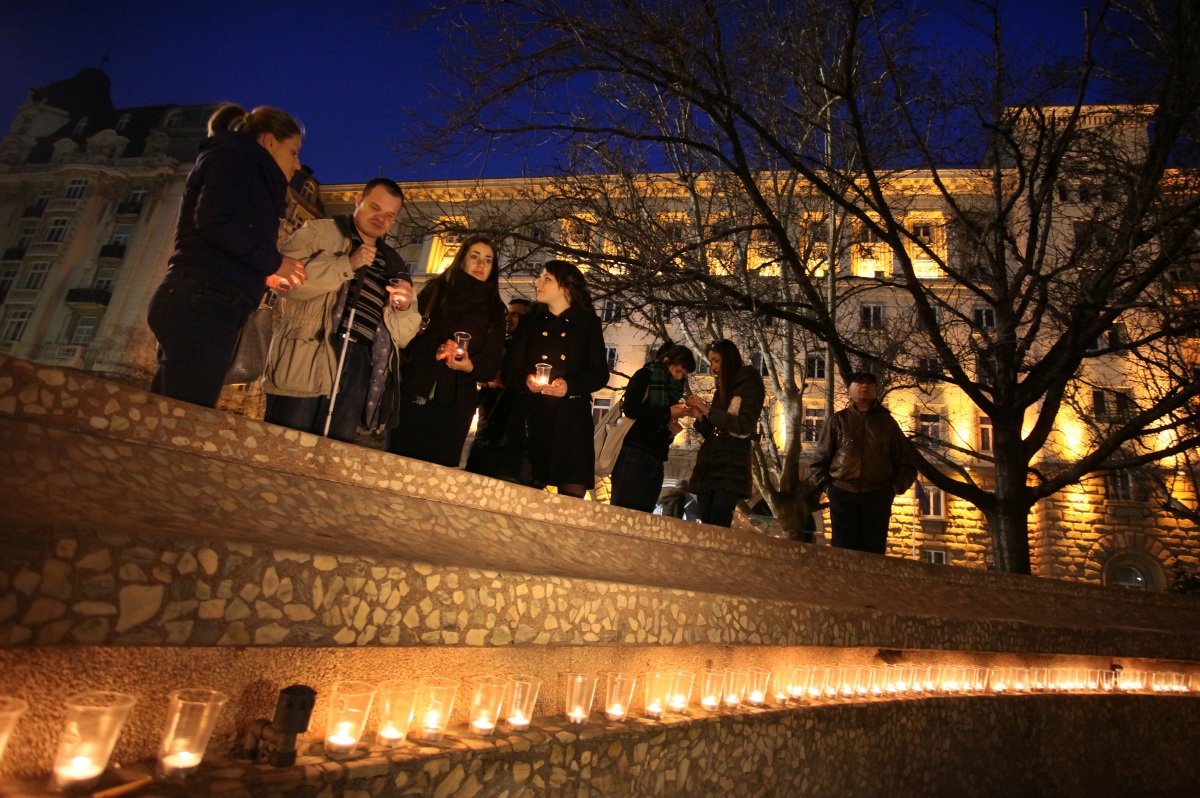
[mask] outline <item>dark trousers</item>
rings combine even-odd
[[[450,467],[458,467],[461,463],[464,444],[475,412],[475,407],[462,407],[430,401],[418,405],[415,396],[401,390],[401,396],[398,426],[390,431],[387,448],[391,453]]]
[[[256,305],[253,300],[235,289],[214,280],[170,270],[150,300],[148,311],[148,323],[159,344],[158,367],[150,386],[150,392],[207,407],[215,407],[224,384],[224,377],[232,362],[241,329]]]
[[[654,511],[663,482],[664,462],[651,455],[629,446],[624,446],[619,453],[611,475],[611,505],[650,513]]]
[[[697,497],[700,518],[703,523],[726,527],[731,526],[735,508],[741,497],[734,493],[723,490],[707,490],[698,492]]]
[[[370,345],[352,342],[347,349],[328,437],[343,442],[354,442],[367,397],[372,369]],[[313,397],[295,397],[267,394],[264,421],[319,435],[323,435],[329,411],[329,398],[325,396]],[[335,356],[340,355],[341,338],[334,342]]]
[[[892,504],[895,494],[890,486],[876,491],[861,493],[855,493],[839,489],[831,484],[827,489],[830,511],[832,547],[842,548],[885,555]]]

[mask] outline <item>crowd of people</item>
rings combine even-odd
[[[478,435],[467,468],[581,498],[595,486],[592,394],[608,385],[609,371],[602,329],[582,271],[565,260],[549,260],[536,280],[536,301],[501,298],[499,253],[493,240],[477,234],[464,240],[448,269],[428,281],[414,298],[412,278],[400,256],[383,240],[403,207],[403,192],[393,180],[378,177],[365,184],[350,215],[308,221],[277,248],[288,183],[298,169],[303,128],[279,108],[224,106],[216,110],[182,198],[174,255],[148,309],[149,324],[159,343],[159,361],[151,392],[214,408],[245,324],[270,291],[285,303],[263,367],[267,422],[352,443],[361,429],[386,435],[387,451],[453,468],[460,464],[472,421],[479,411]],[[751,461],[765,399],[763,378],[729,339],[712,342],[704,352],[716,387],[710,402],[690,389],[688,377],[698,366],[690,348],[668,343],[627,381],[622,411],[631,422],[612,470],[612,505],[648,512],[655,510],[729,527],[738,503],[752,496]],[[851,403],[824,427],[812,475],[829,496],[834,545],[883,553],[892,499],[916,478],[911,448],[895,421],[875,398],[875,377],[863,371],[850,379]],[[703,438],[689,483],[663,491],[664,462],[686,418]]]

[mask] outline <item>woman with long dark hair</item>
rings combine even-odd
[[[594,310],[584,277],[577,267],[561,259],[547,262],[536,282],[538,306],[523,318],[505,359],[504,384],[519,391],[526,419],[529,458],[535,486],[554,485],[560,494],[582,498],[594,484],[594,459],[591,394],[607,385],[609,375],[601,324]],[[539,381],[537,365],[549,366],[548,375]]]
[[[209,138],[202,144],[195,164],[186,181],[176,233],[176,246],[165,277],[150,301],[147,320],[159,344],[159,364],[149,389],[154,393],[214,408],[234,356],[241,328],[269,288],[284,289],[302,284],[307,276],[299,260],[279,254],[278,229],[286,210],[286,187],[300,166],[298,157],[303,131],[298,122],[278,108],[260,107],[248,112],[236,105],[223,105],[209,120]]]
[[[474,235],[463,242],[450,267],[427,283],[417,296],[418,310],[428,316],[428,324],[412,341],[402,372],[399,422],[389,435],[388,450],[395,454],[451,467],[460,465],[464,443],[478,403],[477,383],[492,379],[501,364],[504,350],[506,309],[499,294],[499,264],[495,244],[486,236]]]
[[[750,471],[751,448],[758,441],[758,423],[765,399],[765,389],[762,378],[753,366],[745,364],[735,344],[725,338],[712,343],[705,350],[716,382],[716,390],[711,405],[693,394],[686,399],[697,422],[696,427],[704,438],[690,480],[690,487],[697,495],[701,519],[704,523],[730,527],[737,501],[750,497],[752,490]]]

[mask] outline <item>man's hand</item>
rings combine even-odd
[[[348,258],[352,269],[357,270],[374,262],[376,255],[376,247],[366,244],[362,244],[353,250]]]
[[[282,263],[277,272],[266,277],[266,284],[269,289],[284,292],[303,284],[307,279],[307,274],[303,264],[294,258],[287,256],[282,256]]]

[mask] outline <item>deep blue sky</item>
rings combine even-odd
[[[401,128],[405,108],[427,106],[425,82],[436,73],[439,42],[434,31],[402,37],[388,27],[400,10],[420,0],[366,3],[295,0],[260,3],[247,0],[158,0],[141,2],[58,0],[1,0],[0,5],[0,124],[7,131],[17,106],[33,88],[73,75],[84,66],[99,66],[102,55],[112,51],[106,70],[112,79],[113,101],[118,107],[231,100],[249,107],[260,104],[279,105],[299,117],[308,127],[301,158],[324,184],[363,181],[381,173],[402,180],[471,177],[479,167],[464,163],[435,165],[420,171],[399,171],[389,145]],[[1074,43],[1082,37],[1081,0],[1006,0],[1010,19],[1020,24],[1024,37]],[[513,176],[522,166],[514,160],[488,164],[488,177]],[[954,8],[964,0],[941,0],[943,7]]]

